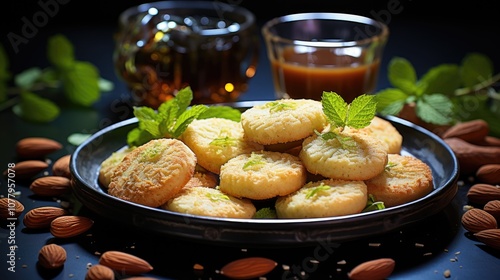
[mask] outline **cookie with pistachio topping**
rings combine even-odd
[[[221,118],[210,118],[206,119],[199,119],[192,121],[183,133],[180,138],[196,155],[198,164],[207,170],[219,175],[221,166],[230,159],[240,154],[262,150],[263,146],[254,142],[252,142],[245,138],[241,123],[232,120]]]
[[[246,136],[251,141],[259,143],[263,145],[273,145],[283,143],[287,143],[301,140],[313,134],[315,130],[321,131],[327,126],[327,119],[323,112],[321,102],[315,100],[303,99],[281,99],[283,100],[270,101],[261,105],[257,105],[243,112],[241,116],[241,123]]]
[[[361,129],[357,129],[358,131],[367,133],[373,137],[379,139],[387,145],[387,150],[388,154],[398,154],[401,152],[403,139],[402,135],[399,132],[390,122],[380,117],[375,116],[371,121],[369,125]],[[347,130],[351,130],[355,131],[356,129],[353,129],[348,127]]]
[[[181,140],[163,138],[159,139],[151,140],[129,152],[115,168],[108,187],[108,193],[113,196],[129,201],[148,206],[155,207],[161,206],[178,193],[193,176],[196,164],[196,156]]]
[[[262,200],[276,197],[286,195],[300,188],[305,182],[307,173],[302,163],[298,157],[285,153],[266,151],[262,151],[249,154],[242,154],[231,159],[221,167],[219,188],[223,192],[236,197],[240,197],[258,200]]]
[[[111,180],[112,175],[115,168],[123,159],[127,154],[136,147],[131,147],[127,146],[123,148],[114,152],[107,158],[101,163],[98,176],[98,181],[103,187],[107,188]]]
[[[308,183],[294,193],[278,198],[275,203],[275,207],[278,218],[308,218],[323,217],[340,216],[360,213],[366,205],[368,197],[366,184],[362,181],[353,181],[327,179]]]

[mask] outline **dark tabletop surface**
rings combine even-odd
[[[22,223],[23,214],[33,208],[41,206],[60,206],[68,201],[77,204],[70,196],[57,199],[36,197],[25,183],[18,183],[15,187],[20,194],[18,198],[26,208],[12,232],[4,220],[0,226],[0,279],[84,279],[88,264],[96,264],[101,253],[110,250],[118,250],[134,254],[147,260],[155,269],[146,276],[162,279],[225,279],[219,272],[223,265],[235,259],[252,256],[266,257],[275,260],[279,265],[265,278],[270,279],[346,279],[347,272],[361,262],[387,256],[396,260],[396,267],[389,279],[446,279],[444,272],[450,270],[449,279],[498,279],[500,275],[500,252],[484,246],[472,238],[462,227],[460,221],[464,206],[468,204],[466,193],[471,184],[475,183],[474,178],[460,178],[457,194],[453,201],[437,214],[387,233],[334,245],[298,246],[267,248],[248,246],[243,239],[240,247],[209,244],[149,233],[137,228],[116,223],[83,206],[77,210],[78,214],[92,218],[96,223],[87,234],[66,240],[54,238],[47,230],[37,231],[27,230]],[[66,139],[72,133],[93,133],[114,123],[130,118],[132,114],[126,86],[115,75],[112,64],[113,34],[116,29],[115,20],[118,12],[139,1],[123,3],[96,10],[90,9],[97,1],[51,1],[58,4],[60,9],[26,44],[20,45],[17,53],[10,47],[6,34],[21,31],[24,16],[31,18],[42,6],[22,0],[1,12],[9,19],[2,27],[2,42],[8,53],[13,74],[29,67],[46,65],[44,45],[48,36],[57,33],[65,34],[75,46],[75,55],[79,60],[90,61],[98,67],[103,78],[113,81],[116,87],[90,108],[64,107],[59,118],[48,124],[37,124],[21,121],[9,108],[0,112],[1,135],[0,140],[0,169],[5,170],[9,163],[17,162],[14,146],[19,139],[32,136],[42,136],[60,141],[64,148],[47,156],[52,162],[62,156],[73,152],[75,148]],[[468,52],[482,52],[494,61],[495,69],[500,69],[500,54],[496,41],[500,33],[491,18],[492,8],[486,4],[475,2],[459,7],[459,12],[451,14],[448,9],[434,7],[433,3],[417,6],[411,1],[399,1],[404,8],[399,14],[384,14],[388,4],[398,1],[376,1],[362,9],[359,5],[364,1],[355,1],[352,6],[339,4],[337,10],[363,13],[367,15],[378,15],[389,24],[391,35],[383,59],[378,89],[389,87],[386,75],[387,62],[394,56],[401,56],[411,60],[419,75],[432,66],[443,63],[458,63]],[[242,101],[273,100],[273,89],[266,53],[262,51],[256,76],[251,80],[248,91],[241,97]],[[37,268],[37,256],[41,246],[55,242],[67,250],[67,259],[63,268],[49,273]],[[247,4],[258,16],[259,24],[272,16],[298,11],[334,9],[313,1],[308,6],[296,1],[291,1],[280,10],[263,11],[254,4]],[[8,271],[9,245],[13,238],[17,247],[15,254],[15,272]],[[7,182],[3,176],[0,180],[0,195],[7,194]],[[193,270],[193,264],[201,264],[204,268],[202,272]],[[87,15],[75,15],[78,10]]]

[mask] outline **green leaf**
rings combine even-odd
[[[79,105],[90,106],[100,98],[99,83],[98,85],[99,75],[97,68],[90,63],[77,61],[73,65],[73,67],[67,69],[61,73],[62,77],[65,96],[72,102]]]
[[[99,78],[98,85],[100,91],[102,92],[106,92],[110,91],[114,89],[114,85],[113,82],[110,81],[102,78]]]
[[[461,83],[459,67],[453,64],[444,64],[431,68],[419,81],[424,87],[420,94],[433,94],[438,93],[443,94],[448,96],[452,96],[456,89],[460,87]]]
[[[198,119],[218,118],[222,118],[232,120],[238,122],[241,120],[241,111],[232,107],[228,106],[212,105],[213,106],[208,106],[208,108],[202,113],[198,116]]]
[[[182,113],[176,121],[170,134],[173,138],[177,138],[184,132],[188,125],[202,113],[207,109],[207,105],[203,105],[199,104],[201,105],[195,105],[191,107],[187,110]]]
[[[321,102],[322,102],[323,111],[327,117],[330,123],[331,123],[336,127],[343,127],[346,125],[345,121],[347,117],[348,105],[341,96],[334,92],[323,92],[322,98]]]
[[[401,111],[405,104],[407,99],[408,99],[408,95],[399,89],[391,88],[379,91],[375,94],[377,105],[377,112],[383,115],[397,115]]]
[[[418,99],[416,105],[416,113],[419,118],[428,123],[439,125],[445,125],[450,124],[453,120],[452,116],[453,114],[453,104],[449,98],[444,95],[440,94],[433,94],[431,95],[425,95]]]
[[[134,116],[138,119],[139,123],[139,128],[146,131],[155,138],[159,138],[164,136],[159,127],[161,121],[160,116],[157,115],[156,111],[149,107],[143,106],[141,107],[134,107],[133,112]]]
[[[417,81],[417,77],[416,72],[412,64],[406,59],[400,57],[396,57],[390,60],[388,68],[388,78],[390,83],[395,87],[401,90],[407,94],[413,94],[415,91],[415,86]]]
[[[255,213],[253,217],[255,219],[273,219],[277,218],[277,215],[276,210],[269,207],[265,207],[258,209]]]
[[[73,133],[67,137],[67,141],[71,144],[75,146],[77,146],[81,144],[87,140],[92,134],[84,133]]]
[[[478,53],[472,53],[465,56],[461,63],[461,75],[462,85],[465,87],[471,87],[491,78],[493,74],[493,64],[491,60],[486,56],[482,54]]]
[[[40,68],[36,67],[32,67],[27,69],[16,75],[14,80],[16,85],[22,89],[27,90],[31,88],[35,82],[42,77],[43,72]]]
[[[49,122],[57,118],[60,112],[59,108],[56,104],[51,101],[47,99],[42,98],[33,93],[29,92],[21,92],[21,98],[20,103],[14,106],[13,109],[14,113],[23,119],[28,121],[37,122]]]
[[[155,138],[148,132],[139,128],[133,128],[127,135],[127,143],[129,147],[139,146],[142,145]]]
[[[362,128],[368,126],[375,115],[376,111],[377,104],[375,101],[375,95],[368,95],[364,94],[355,98],[349,105],[348,114],[346,120],[346,125],[355,128]]]
[[[49,38],[48,43],[47,51],[47,55],[48,59],[52,65],[59,69],[64,70],[71,68],[75,61],[73,45],[71,43],[66,37],[60,34],[58,34]]]

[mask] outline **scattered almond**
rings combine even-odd
[[[119,251],[107,251],[101,255],[99,260],[99,264],[106,266],[118,272],[131,275],[135,275],[149,272],[154,269],[147,261],[134,255]]]
[[[60,176],[68,178],[71,178],[70,165],[70,161],[71,155],[69,154],[64,156],[63,156],[54,162],[53,166],[52,167],[53,175]]]
[[[52,139],[41,137],[28,137],[18,141],[16,145],[16,149],[17,155],[21,158],[32,158],[30,159],[40,158],[46,155],[61,149],[64,146],[60,143]]]
[[[483,205],[490,201],[491,200],[500,200],[500,188],[499,186],[495,186],[490,184],[479,183],[471,186],[469,190],[468,189],[467,197],[470,202],[479,204]]]
[[[395,261],[390,258],[381,258],[362,263],[353,268],[348,274],[349,279],[354,280],[378,280],[385,279],[392,274],[395,267]]]
[[[489,126],[487,122],[481,119],[472,120],[456,124],[448,129],[442,134],[441,138],[451,138],[455,137],[461,139],[470,143],[479,143],[483,142],[485,137],[489,134]]]
[[[37,160],[26,160],[16,163],[15,165],[12,169],[14,171],[16,180],[23,180],[30,179],[34,176],[42,171],[48,167],[48,165],[45,161]],[[10,170],[6,170],[3,172],[4,176],[8,174]]]
[[[497,219],[497,223],[499,223],[500,221],[500,200],[491,200],[484,205],[483,210],[484,210],[489,213]]]
[[[69,192],[70,191],[71,183],[70,179],[60,176],[47,176],[43,177],[39,177],[32,182],[30,186],[30,190],[37,195],[44,196],[60,196]]]
[[[480,181],[487,184],[500,184],[500,164],[486,164],[479,167],[479,168],[476,172],[476,178]]]
[[[11,218],[15,218],[19,217],[24,210],[25,208],[23,204],[19,201],[13,198],[3,197],[5,198],[0,198],[0,218],[3,219]]]
[[[55,218],[69,214],[68,211],[62,208],[55,207],[51,206],[44,206],[32,209],[26,213],[23,219],[23,224],[28,228],[34,229],[49,228],[51,223]]]
[[[61,216],[56,218],[51,222],[50,227],[50,231],[53,236],[60,238],[68,238],[76,236],[81,234],[85,232],[91,228],[93,224],[93,220],[89,218],[81,216]]]
[[[277,266],[276,262],[270,259],[261,257],[247,257],[249,258],[244,258],[233,261],[225,265],[221,270],[221,274],[222,274],[229,278],[236,279],[250,279],[260,277],[270,272]]]
[[[461,222],[464,228],[472,233],[476,233],[483,230],[497,228],[497,224],[496,220],[492,215],[485,211],[478,208],[474,208],[469,210],[462,215]]]
[[[88,270],[85,277],[85,280],[114,280],[115,278],[114,271],[110,268],[106,266],[98,264],[91,266]]]
[[[56,244],[49,244],[43,246],[39,252],[38,259],[39,264],[43,267],[49,269],[54,269],[63,266],[66,260],[66,253],[65,249],[61,246]]]
[[[495,249],[500,250],[500,229],[494,228],[496,229],[488,229],[480,231],[476,233],[474,233],[474,235],[478,240],[482,242],[486,245],[490,247]]]
[[[482,146],[470,143],[458,138],[454,137],[452,138],[445,138],[444,140],[450,147],[453,151],[456,156],[460,166],[460,170],[461,174],[466,175],[464,174],[470,175],[474,174],[482,165],[489,164],[500,164],[500,147],[494,146]]]

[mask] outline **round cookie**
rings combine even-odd
[[[374,177],[383,171],[387,161],[387,147],[383,142],[364,133],[354,132],[336,132],[337,137],[332,137],[326,140],[321,136],[315,135],[311,136],[304,140],[299,156],[305,166],[310,173],[333,179],[350,180],[366,180]]]
[[[389,154],[387,167],[384,172],[369,180],[365,181],[368,189],[368,193],[373,195],[377,201],[382,201],[386,207],[390,207],[403,204],[425,196],[433,190],[433,179],[432,172],[429,166],[419,159],[412,156],[395,154]]]
[[[400,154],[402,146],[403,138],[397,129],[388,121],[379,117],[375,116],[367,127],[357,130],[366,133],[373,137],[378,139],[387,144],[387,154]],[[355,130],[350,128],[346,128],[349,130]]]
[[[278,218],[306,218],[323,217],[340,216],[360,213],[365,207],[368,199],[366,184],[362,181],[351,181],[327,179],[321,181],[309,182],[297,191],[289,195],[278,198],[275,203],[275,207]]]
[[[322,109],[322,105],[320,101],[305,99],[282,99],[275,101],[270,101],[263,104],[255,106],[242,113],[241,118],[241,123],[247,138],[251,141],[259,143],[263,145],[271,145],[296,141],[303,139],[313,134],[314,130],[321,131],[326,127],[328,123]]]
[[[263,150],[263,146],[245,139],[244,132],[241,123],[227,119],[221,118],[211,118],[192,121],[181,136],[180,140],[184,142],[196,155],[198,165],[213,173],[220,174],[220,167],[230,159],[240,154]]]
[[[239,199],[223,193],[218,188],[194,187],[189,188],[184,188],[173,198],[169,200],[166,204],[162,205],[162,208],[171,211],[195,215],[216,217],[229,218],[252,218],[256,212],[256,208],[250,200],[246,199]]]
[[[184,188],[191,187],[204,187],[213,188],[217,187],[218,183],[218,177],[214,174],[209,172],[195,171],[195,172],[192,178],[188,181],[184,187]]]
[[[194,173],[196,162],[196,156],[185,144],[178,140],[162,138],[150,141],[136,148],[126,155],[120,163],[116,166],[108,188],[108,193],[113,196],[129,201],[148,206],[157,207],[165,203],[182,189],[185,184],[190,180]]]
[[[98,180],[103,187],[107,188],[111,180],[112,175],[115,168],[123,159],[127,154],[136,147],[129,147],[127,146],[113,153],[101,163],[98,176]]]
[[[221,191],[230,195],[237,197],[241,197],[258,200],[268,199],[273,197],[286,195],[300,188],[305,183],[307,172],[298,157],[285,153],[266,151],[263,151],[250,154],[243,154],[231,159],[225,164],[221,168],[219,187]]]

